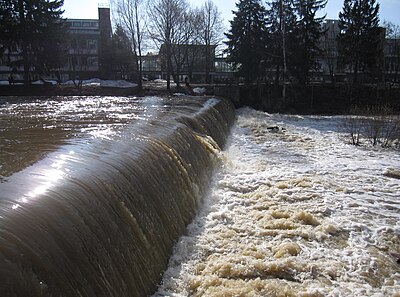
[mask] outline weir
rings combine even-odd
[[[60,138],[49,147],[35,153],[23,164],[0,164],[8,170],[0,181],[0,296],[146,296],[154,292],[166,267],[174,243],[184,231],[186,226],[193,218],[210,181],[212,171],[216,164],[216,152],[223,147],[234,118],[234,109],[228,101],[221,99],[195,97],[191,98],[147,98],[133,102],[125,98],[124,105],[120,106],[115,98],[105,103],[101,100],[72,113],[68,108],[72,99],[46,102],[46,106],[66,107],[64,112],[57,116],[48,114],[41,120],[39,115],[46,113],[35,105],[35,111],[27,104],[28,118],[36,118],[44,122],[53,122],[52,128]],[[99,117],[99,113],[104,115],[95,123],[77,119],[77,117]],[[17,154],[24,154],[12,146],[6,152],[12,160],[13,150]],[[116,112],[125,111],[114,118],[110,118],[111,111]],[[10,113],[3,108],[0,121]],[[2,130],[6,134],[11,132],[11,126]],[[0,139],[3,149],[8,140]]]

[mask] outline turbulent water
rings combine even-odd
[[[349,146],[338,131],[339,117],[308,117],[271,115],[249,109],[240,109],[229,148],[219,155],[224,167],[217,175],[209,195],[196,218],[176,245],[161,286],[155,296],[400,296],[400,181],[384,173],[400,169],[400,154],[396,151]]]
[[[203,97],[181,97],[161,98],[73,97],[31,100],[12,98],[0,99],[0,296],[145,296],[153,293],[167,264],[174,243],[194,216],[209,183],[211,174],[234,118],[234,111],[228,101]]]

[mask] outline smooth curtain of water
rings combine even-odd
[[[13,103],[4,102],[0,107],[0,285],[0,296],[146,296],[154,291],[167,264],[172,247],[193,217],[210,180],[210,174],[215,163],[216,153],[223,145],[234,117],[233,107],[224,100],[205,98],[146,98],[140,99],[99,97],[95,98],[63,98]]]

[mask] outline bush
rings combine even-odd
[[[360,145],[364,141],[368,142],[373,146],[379,145],[383,147],[395,147],[399,148],[400,132],[400,115],[394,115],[392,108],[386,107],[367,107],[363,108],[355,107],[349,111],[350,115],[345,117],[341,123],[342,130],[349,139],[351,144],[356,145]]]

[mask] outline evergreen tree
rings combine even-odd
[[[260,0],[240,0],[236,5],[238,10],[234,12],[234,17],[231,22],[231,28],[229,32],[225,34],[228,40],[224,43],[228,46],[227,51],[229,60],[239,69],[239,73],[245,78],[246,82],[256,79],[261,74],[260,64],[264,57],[265,51],[266,27],[267,29],[266,18],[266,10],[262,5]]]
[[[13,16],[12,9],[16,4],[16,2],[14,1],[1,1],[0,4],[0,33],[1,31],[0,40],[0,55],[2,55],[7,48],[11,48],[11,41],[12,31],[15,25],[15,16]]]
[[[319,69],[319,64],[317,60],[318,56],[323,52],[319,47],[320,39],[324,32],[322,30],[322,23],[325,17],[316,17],[317,12],[325,7],[327,0],[295,0],[295,7],[298,17],[295,30],[296,42],[295,41],[296,48],[291,65],[293,73],[301,85],[303,85],[309,82],[310,71]]]
[[[48,73],[51,68],[59,67],[63,64],[62,57],[60,50],[64,42],[64,23],[61,17],[63,12],[61,8],[63,4],[63,0],[4,0],[0,5],[0,9],[4,17],[0,17],[0,26],[2,30],[1,43],[7,47],[10,51],[19,51],[21,54],[21,60],[13,62],[18,66],[23,66],[24,70],[24,79],[27,84],[30,79],[30,71],[34,70],[40,73]]]
[[[352,67],[353,73],[353,83],[358,83],[358,72],[367,70],[372,71],[376,66],[381,50],[379,47],[380,40],[379,19],[379,4],[374,0],[344,0],[342,11],[339,14],[339,25],[341,32],[338,38],[339,54],[339,58],[343,65]]]
[[[119,78],[126,79],[133,79],[135,71],[136,66],[135,56],[132,49],[132,43],[127,34],[123,29],[121,25],[118,24],[116,29],[112,37],[112,49],[113,47],[112,55],[112,59],[111,63],[113,66],[113,72],[118,74]]]

